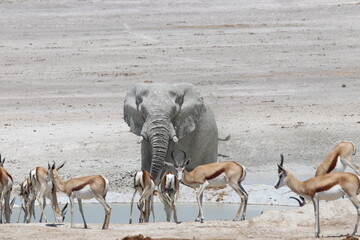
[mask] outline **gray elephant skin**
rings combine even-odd
[[[127,93],[124,103],[124,120],[129,126],[132,133],[143,137],[141,144],[141,169],[149,171],[155,180],[159,182],[160,177],[170,168],[164,165],[164,161],[170,162],[172,151],[183,150],[192,160],[186,170],[191,170],[199,165],[215,162],[217,160],[218,142],[218,132],[214,114],[195,90],[194,85],[187,83],[170,84],[166,83],[141,83],[133,86]]]

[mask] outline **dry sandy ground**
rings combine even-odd
[[[219,153],[230,156],[219,160],[235,160],[246,166],[249,172],[245,183],[273,183],[276,177],[276,164],[282,151],[286,157],[285,166],[303,176],[312,176],[315,167],[335,144],[343,140],[351,140],[358,144],[360,140],[360,96],[360,42],[360,2],[347,0],[338,1],[238,0],[210,1],[135,1],[48,1],[38,0],[22,1],[0,0],[0,152],[7,157],[6,167],[18,185],[32,168],[46,165],[48,161],[67,162],[62,172],[64,178],[101,173],[111,180],[111,192],[130,193],[131,176],[140,166],[139,138],[131,133],[123,120],[123,102],[126,91],[136,82],[192,82],[215,112],[221,137],[231,133],[231,141],[219,143]],[[195,226],[198,231],[207,231],[201,237],[213,238],[215,232],[247,231],[256,234],[256,226],[271,224],[263,217],[243,223],[220,223],[225,228],[214,228],[211,223]],[[310,235],[310,222],[302,234],[295,224],[266,236],[272,238]],[[52,229],[32,226],[17,227],[21,234],[32,228],[39,238]],[[296,220],[295,216],[275,215],[279,226]],[[123,236],[122,226],[116,226],[119,230],[107,231],[108,237]],[[349,219],[339,217],[331,220],[332,227]],[[71,230],[81,234],[94,235],[89,231]],[[152,224],[142,227],[156,229],[151,235],[159,232]],[[350,232],[343,228],[334,235]],[[5,226],[3,231],[11,231],[12,227]],[[66,228],[59,228],[60,236]],[[193,226],[192,222],[182,226]],[[133,230],[139,226],[128,226]],[[356,155],[354,161],[359,162]]]
[[[69,228],[69,224],[63,225],[56,227],[46,227],[45,224],[8,224],[0,226],[2,239],[23,239],[26,233],[26,239],[40,239],[44,238],[49,239],[121,239],[128,236],[133,236],[141,234],[145,237],[150,237],[154,239],[300,239],[314,239],[314,217],[312,204],[309,204],[302,208],[298,208],[288,211],[283,210],[279,211],[270,211],[266,212],[262,215],[249,220],[239,222],[227,221],[209,221],[204,223],[192,222],[187,222],[179,224],[161,222],[157,223],[137,224],[110,224],[109,230],[101,230],[101,224],[89,224],[89,229],[84,230],[82,224],[76,224],[76,228]],[[320,204],[321,214],[321,236],[325,239],[344,239],[353,230],[356,219],[356,211],[352,204],[347,200],[338,200],[338,201]]]

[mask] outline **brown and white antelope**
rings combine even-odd
[[[335,146],[327,156],[325,160],[317,167],[315,175],[316,176],[322,175],[331,172],[344,172],[347,166],[348,166],[354,170],[357,174],[360,174],[360,169],[357,165],[352,162],[351,156],[356,154],[356,147],[354,143],[350,141],[346,142],[342,142]]]
[[[134,191],[131,202],[129,222],[131,225],[132,221],[132,213],[134,198],[137,192],[139,192],[140,196],[140,198],[138,204],[138,208],[140,212],[139,222],[149,222],[150,212],[151,211],[153,216],[153,220],[155,223],[155,217],[153,203],[153,197],[156,186],[154,180],[150,174],[150,173],[145,170],[141,170],[136,173],[134,177]],[[145,205],[145,210],[144,208]]]
[[[356,208],[357,212],[357,221],[354,228],[353,235],[357,232],[360,216],[360,203],[357,198],[360,188],[360,180],[358,176],[352,173],[339,172],[329,173],[311,178],[305,181],[300,181],[290,172],[284,169],[283,166],[284,158],[281,153],[281,161],[279,166],[278,164],[278,179],[274,187],[277,189],[284,186],[288,186],[293,191],[302,197],[313,202],[315,215],[315,237],[319,237],[320,232],[319,211],[319,200],[335,200],[340,198],[345,195],[347,196]]]
[[[0,200],[1,204],[0,217],[0,223],[10,223],[11,208],[10,203],[10,196],[12,189],[13,183],[13,179],[11,175],[7,172],[3,166],[6,158],[2,159],[0,154]]]
[[[27,211],[28,201],[30,200],[31,184],[30,178],[26,178],[20,185],[20,190],[19,194],[20,200],[20,208],[17,223],[19,223],[22,210],[24,213],[24,218],[23,222],[25,223],[27,218]],[[33,210],[33,216],[35,220],[35,213]],[[34,211],[34,206],[32,206],[31,207]],[[36,201],[33,201],[33,205],[34,203]]]
[[[356,154],[356,147],[354,143],[350,141],[345,141],[347,142],[342,142],[336,145],[330,152],[322,163],[316,168],[315,176],[323,175],[327,173],[334,172],[344,172],[347,166],[351,167],[356,173],[356,174],[360,174],[360,169],[357,165],[352,162],[351,156]],[[301,196],[299,201],[296,197],[289,197],[298,201],[300,206],[304,206],[306,202]]]
[[[190,172],[184,170],[191,160],[186,158],[186,152],[180,151],[184,154],[182,162],[177,162],[174,158],[173,151],[171,155],[173,163],[164,162],[165,164],[176,168],[178,177],[180,182],[192,188],[199,189],[196,195],[199,208],[199,214],[195,221],[204,221],[202,206],[203,194],[204,190],[208,187],[222,187],[228,185],[238,194],[241,200],[241,203],[236,215],[233,220],[235,221],[240,220],[244,220],[246,212],[248,198],[248,194],[242,186],[241,183],[245,178],[246,174],[246,168],[235,162],[231,161],[217,162],[198,166]],[[243,209],[241,218],[239,220],[240,214],[242,209]]]
[[[74,212],[75,198],[78,200],[79,208],[84,224],[84,228],[87,228],[87,226],[83,212],[82,203],[82,199],[90,199],[94,198],[101,203],[105,210],[105,218],[102,229],[108,229],[109,225],[111,211],[111,207],[107,203],[105,199],[108,189],[108,185],[109,183],[107,179],[100,175],[82,177],[78,178],[72,178],[66,181],[64,181],[59,177],[58,170],[62,168],[65,163],[56,168],[54,162],[52,166],[48,165],[48,179],[51,180],[60,191],[63,192],[69,197],[71,210],[71,227],[74,227],[73,220]]]
[[[34,211],[34,205],[35,199],[37,199],[41,212],[41,214],[39,222],[42,222],[42,218],[44,216],[45,222],[49,222],[45,214],[46,198],[50,199],[56,222],[64,222],[66,212],[65,211],[67,204],[61,210],[58,203],[57,194],[57,190],[55,186],[52,181],[48,179],[48,170],[43,167],[37,167],[30,171],[29,175],[30,181],[30,191],[28,204],[26,206],[26,222],[29,223],[32,215]]]
[[[168,171],[162,177],[160,182],[158,186],[159,197],[161,201],[165,204],[165,208],[167,217],[167,221],[171,222],[172,220],[172,212],[174,212],[174,219],[175,223],[178,223],[178,220],[176,210],[176,202],[179,196],[179,181],[176,175],[172,172]]]

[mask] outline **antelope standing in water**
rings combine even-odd
[[[158,186],[159,198],[160,196],[161,201],[165,203],[165,208],[167,217],[167,221],[171,222],[172,220],[172,212],[174,212],[174,221],[178,224],[178,220],[176,210],[176,202],[179,196],[179,181],[176,175],[168,170],[163,176]]]
[[[52,181],[59,190],[63,192],[69,197],[71,210],[71,227],[74,228],[73,219],[74,213],[75,197],[78,201],[79,209],[83,219],[85,229],[87,226],[83,212],[82,203],[82,199],[90,199],[94,198],[100,202],[105,210],[105,218],[102,229],[108,229],[109,225],[111,211],[111,207],[106,203],[105,199],[108,189],[108,180],[100,175],[82,177],[78,178],[72,178],[66,181],[64,181],[59,177],[58,170],[62,168],[65,163],[56,168],[54,163],[52,166],[48,165],[48,179]]]
[[[37,199],[41,212],[41,214],[39,222],[42,222],[42,217],[44,217],[45,222],[49,222],[47,218],[44,211],[46,206],[46,198],[50,199],[56,222],[64,222],[66,212],[65,211],[67,204],[62,208],[64,209],[60,209],[57,198],[56,188],[52,181],[48,179],[48,170],[43,167],[37,167],[30,171],[30,184],[27,186],[31,186],[30,188],[29,201],[27,201],[26,222],[29,223],[32,215],[34,211],[34,203],[35,199]]]
[[[153,216],[153,220],[155,223],[155,218],[153,204],[153,197],[156,186],[154,180],[150,174],[150,173],[145,170],[144,170],[137,172],[134,177],[134,191],[131,203],[129,222],[131,225],[132,221],[132,213],[134,198],[137,192],[139,192],[140,196],[139,202],[138,204],[138,208],[140,211],[140,215],[139,222],[147,222],[149,221],[150,211],[152,212]],[[145,210],[144,208],[145,205]]]

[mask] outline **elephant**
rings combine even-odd
[[[204,103],[203,98],[195,91],[195,86],[189,83],[139,83],[130,88],[127,93],[124,102],[124,120],[129,126],[132,133],[142,137],[141,146],[141,170],[148,170],[158,184],[161,176],[170,168],[164,165],[164,162],[170,162],[172,152],[181,150],[185,152],[192,160],[187,169],[189,171],[199,165],[216,162],[218,154],[218,132],[215,117],[209,106]]]

